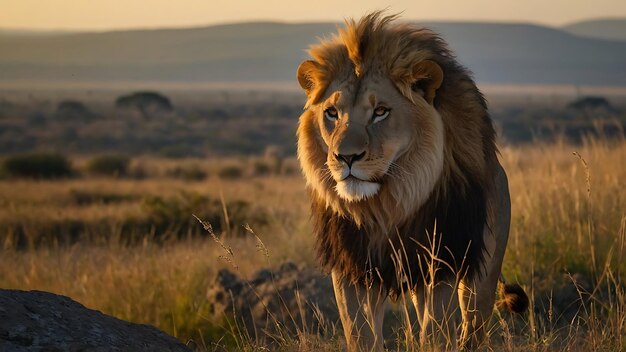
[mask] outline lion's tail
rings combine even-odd
[[[529,299],[523,288],[517,284],[507,284],[503,276],[501,275],[498,281],[498,289],[500,297],[497,303],[499,309],[506,309],[511,312],[519,314],[525,312],[529,306]]]

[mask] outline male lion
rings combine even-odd
[[[350,19],[338,34],[310,48],[311,60],[303,62],[297,70],[298,81],[307,94],[306,111],[301,115],[298,130],[298,155],[310,195],[318,255],[324,267],[331,273],[345,336],[350,350],[379,350],[383,348],[382,325],[385,299],[410,293],[418,315],[422,343],[434,335],[437,346],[447,349],[457,349],[455,312],[461,311],[462,322],[459,342],[462,348],[476,349],[484,337],[483,328],[492,312],[509,230],[510,204],[506,174],[498,162],[494,131],[484,99],[468,72],[456,60],[442,39],[429,30],[394,22],[395,16],[386,17],[377,11],[356,22]],[[521,312],[527,308],[528,298],[519,285],[507,285],[501,280],[502,303],[512,311]]]

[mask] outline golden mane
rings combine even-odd
[[[414,198],[418,191],[410,182],[387,182],[375,197],[366,201],[347,203],[338,198],[333,189],[333,181],[324,175],[325,156],[318,146],[320,137],[311,118],[314,111],[305,111],[300,120],[298,131],[298,154],[311,197],[315,230],[318,238],[318,254],[327,269],[334,269],[353,281],[362,281],[367,270],[362,264],[366,262],[380,272],[381,278],[389,288],[395,288],[395,266],[389,258],[392,245],[416,253],[420,252],[420,246],[428,242],[425,233],[432,231],[436,222],[437,231],[444,234],[442,246],[448,247],[449,254],[443,258],[459,264],[467,253],[466,266],[479,267],[484,247],[482,236],[489,210],[487,200],[492,188],[492,180],[497,164],[495,134],[487,112],[486,103],[467,70],[459,64],[442,39],[430,30],[407,24],[394,24],[395,16],[383,16],[381,12],[375,12],[357,21],[347,20],[344,28],[335,35],[312,46],[309,51],[316,69],[306,70],[305,77],[319,84],[311,85],[301,81],[309,97],[305,107],[311,107],[319,102],[332,82],[381,73],[389,77],[399,92],[410,100],[416,76],[427,72],[414,72],[413,67],[424,60],[431,60],[441,67],[444,77],[432,104],[443,121],[444,138],[443,167],[435,187],[427,198],[419,201]],[[422,157],[414,147],[402,157],[402,162],[415,170]],[[406,259],[410,268],[419,265],[417,256],[411,255]]]
[[[386,72],[397,84],[397,88],[406,96],[410,98],[411,94],[408,90],[414,78],[412,67],[418,62],[425,60],[452,56],[443,40],[433,32],[428,29],[415,27],[408,24],[392,25],[397,16],[383,16],[381,12],[374,12],[361,19],[358,23],[351,19],[346,20],[344,28],[340,28],[331,38],[322,40],[309,48],[309,54],[320,66],[320,70],[313,72],[317,81],[328,83],[333,80],[352,75],[361,76],[373,71]],[[326,87],[323,85],[318,87],[314,95],[316,99],[320,98]],[[308,106],[316,101],[309,101]]]

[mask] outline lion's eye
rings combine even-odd
[[[324,116],[329,120],[334,122],[335,121],[338,119],[338,114],[337,110],[333,107],[330,107],[325,110],[324,111]]]
[[[373,114],[372,119],[373,117],[373,123],[375,123],[379,122],[383,120],[389,115],[390,109],[386,107],[382,106],[378,106],[380,107],[375,108]]]

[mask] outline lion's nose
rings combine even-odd
[[[357,154],[344,155],[340,154],[334,154],[335,158],[339,161],[342,161],[346,163],[348,167],[351,167],[354,162],[363,159],[365,155],[365,151],[361,152],[363,153]]]

